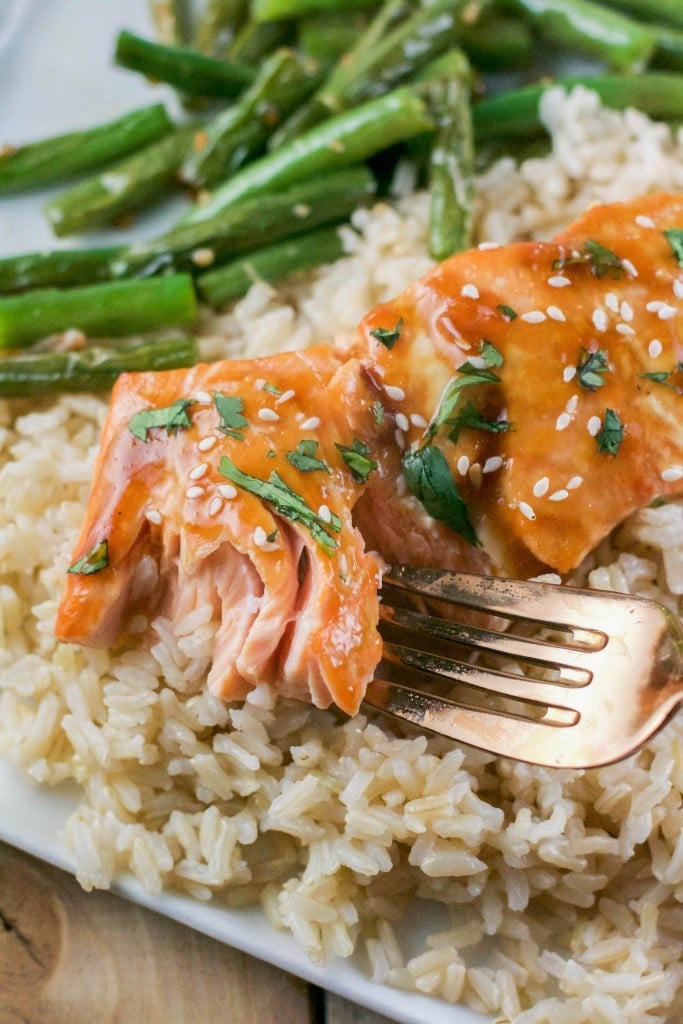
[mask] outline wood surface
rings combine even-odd
[[[0,1024],[218,1024],[391,1024],[383,1017],[314,987],[271,966],[108,892],[84,893],[71,876],[0,843]]]

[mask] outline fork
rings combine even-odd
[[[583,590],[546,582],[513,580],[397,565],[383,576],[380,627],[383,638],[383,658],[379,673],[368,689],[364,704],[430,731],[495,754],[538,765],[568,768],[587,768],[612,763],[633,754],[666,723],[683,699],[683,631],[677,617],[655,601],[619,593]],[[485,614],[485,625],[475,625],[433,613],[433,602]],[[512,628],[502,631],[500,619],[512,620]]]

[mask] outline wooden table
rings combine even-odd
[[[0,843],[0,1024],[186,1024],[390,1024],[387,1018],[361,1008],[183,926],[107,892],[84,893],[71,876]]]

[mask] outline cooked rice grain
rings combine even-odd
[[[587,772],[551,771],[459,749],[439,738],[393,735],[387,721],[352,720],[281,699],[276,705],[268,687],[257,687],[242,705],[228,706],[209,695],[204,685],[214,631],[208,609],[199,609],[177,628],[158,618],[153,649],[119,654],[67,647],[54,641],[52,627],[63,578],[81,517],[106,402],[81,395],[35,406],[0,404],[0,751],[45,785],[75,778],[84,791],[81,804],[63,829],[84,887],[107,887],[119,872],[131,871],[150,893],[174,885],[202,901],[218,896],[232,906],[260,901],[268,920],[291,933],[315,962],[365,949],[369,974],[379,982],[419,991],[521,1024],[665,1024],[682,1018],[683,850],[683,730],[680,715],[640,753],[622,763]],[[477,228],[480,242],[549,236],[590,204],[683,185],[683,139],[636,112],[603,111],[592,93],[551,89],[541,109],[553,143],[551,155],[516,166],[506,158],[477,180]],[[344,234],[347,257],[277,290],[258,283],[228,314],[205,317],[203,351],[207,358],[257,354],[308,345],[352,328],[369,307],[392,296],[430,266],[425,244],[428,201],[425,195],[405,195],[394,203],[358,212]],[[577,581],[657,597],[679,615],[683,612],[683,501],[640,512],[605,541],[576,576]],[[403,935],[402,916],[407,908],[431,935]]]

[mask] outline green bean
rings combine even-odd
[[[196,273],[210,266],[215,266],[236,255],[256,249],[267,239],[273,242],[348,218],[354,210],[372,200],[376,191],[375,179],[366,166],[358,166],[307,178],[295,184],[263,195],[245,199],[205,220],[183,225],[152,241],[133,246],[113,263],[113,269],[117,276],[148,275],[168,270],[189,270]]]
[[[676,121],[683,118],[683,75],[664,72],[648,72],[640,74],[613,74],[561,77],[554,83],[543,82],[491,96],[476,103],[473,108],[473,121],[476,141],[484,142],[505,139],[526,139],[535,133],[543,133],[543,127],[538,114],[539,101],[544,91],[552,84],[561,85],[568,89],[580,84],[596,92],[606,106],[617,109],[636,107],[651,117],[658,119]]]
[[[650,20],[656,25],[668,24],[683,29],[683,4],[678,0],[601,0],[605,5],[627,13],[637,18],[641,18],[647,21]]]
[[[308,57],[318,62],[322,67],[330,67],[341,57],[352,49],[367,26],[367,21],[361,12],[340,12],[340,13],[307,18],[300,23],[298,33],[298,49]]]
[[[293,107],[312,92],[319,80],[318,72],[312,62],[284,48],[274,52],[265,62],[254,82],[235,103],[218,114],[207,123],[201,137],[201,144],[187,155],[182,167],[181,176],[184,181],[195,186],[209,186],[228,176],[247,158],[254,155],[262,147],[269,135]]]
[[[317,267],[335,260],[343,255],[343,244],[337,228],[323,228],[316,232],[312,232],[259,249],[210,271],[200,274],[196,281],[197,288],[201,298],[212,307],[219,308],[245,294],[256,280],[261,280],[274,284],[286,278],[296,271]]]
[[[117,378],[124,372],[157,371],[194,366],[200,357],[195,339],[184,337],[122,344],[115,346],[88,346],[79,350],[35,352],[5,355],[0,361],[0,398],[13,398],[61,393],[96,392],[109,390]]]
[[[16,294],[33,288],[62,287],[87,284],[109,280],[114,276],[110,264],[125,251],[122,246],[79,250],[64,249],[45,252],[30,252],[0,259],[0,295]]]
[[[423,100],[413,88],[401,87],[376,100],[370,101],[325,121],[294,141],[249,164],[215,190],[208,202],[193,209],[183,222],[190,224],[205,220],[247,197],[271,191],[329,170],[356,164],[402,140],[434,129],[434,124]]]
[[[293,35],[293,27],[290,21],[277,21],[262,23],[249,18],[235,36],[226,53],[227,59],[236,62],[255,66],[261,61],[267,58],[276,47],[289,44]]]
[[[237,32],[245,21],[248,10],[248,0],[208,0],[198,17],[193,39],[193,45],[200,53],[216,57],[222,55],[235,37]]]
[[[91,337],[111,337],[129,335],[187,323],[194,319],[197,310],[195,294],[191,276],[180,274],[155,278],[118,281],[65,289],[41,289],[0,299],[0,350],[23,348],[46,336],[74,328]]]
[[[335,12],[339,10],[339,0],[252,0],[251,7],[253,16],[256,20],[264,22],[280,19],[295,19],[312,12]],[[377,6],[378,0],[345,0],[344,6],[348,9],[373,7]]]
[[[674,71],[683,72],[683,31],[673,28],[658,26],[655,28],[657,44],[653,63],[660,68],[667,68]]]
[[[568,51],[577,51],[587,56],[604,62],[611,68],[627,71],[644,67],[654,52],[655,42],[653,33],[649,27],[589,0],[511,0],[512,6],[529,16],[544,37]]]
[[[125,30],[118,35],[115,51],[115,60],[122,66],[143,74],[149,78],[169,83],[189,96],[212,96],[233,98],[241,93],[243,89],[253,81],[256,73],[255,69],[245,64],[210,58],[186,48],[165,46],[142,38]]]
[[[494,9],[484,11],[480,19],[471,25],[464,23],[461,31],[460,44],[474,66],[483,71],[511,70],[529,67],[533,61],[534,47],[533,34],[527,21],[517,17],[505,15]]]
[[[79,183],[46,204],[44,210],[55,234],[60,237],[91,230],[111,222],[121,214],[131,212],[169,192],[178,181],[178,174],[181,162],[190,149],[192,141],[198,129],[190,124],[179,128],[159,141],[147,146],[124,160],[109,167],[104,171]]]
[[[83,130],[56,136],[14,147],[8,145],[0,148],[0,194],[22,191],[53,183],[99,167],[161,137],[171,130],[172,124],[166,109],[161,103],[129,112],[121,117]]]

